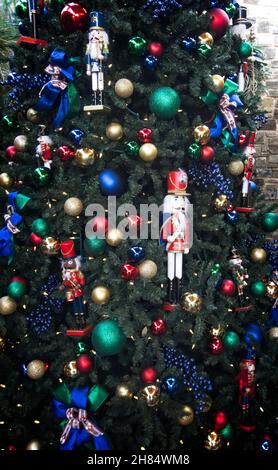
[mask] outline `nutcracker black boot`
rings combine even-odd
[[[168,288],[167,299],[169,303],[170,304],[175,304],[175,292],[174,279],[172,280],[168,279]]]
[[[179,303],[182,293],[182,279],[176,278],[175,279],[175,291],[176,303]]]

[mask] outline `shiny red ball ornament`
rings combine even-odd
[[[213,161],[215,154],[215,150],[210,146],[209,146],[206,145],[201,148],[200,161],[203,163],[210,163]]]
[[[68,161],[74,159],[76,156],[76,152],[71,148],[65,145],[66,146],[60,146],[57,150],[57,154],[61,160],[62,161]]]
[[[151,329],[151,333],[155,336],[159,336],[164,334],[166,330],[166,323],[164,319],[158,318],[154,320],[153,319],[150,329]]]
[[[142,217],[141,217],[137,215],[131,215],[127,217],[129,223],[130,229],[135,228],[140,228],[142,224]]]
[[[235,284],[232,280],[226,279],[224,279],[220,287],[219,291],[220,293],[229,297],[233,296],[235,292],[236,288]]]
[[[244,134],[240,134],[238,140],[239,145],[242,146],[246,146],[248,142],[247,137],[248,136]]]
[[[226,211],[229,212],[233,211],[234,210],[234,206],[232,204],[228,204],[226,208]]]
[[[224,428],[228,423],[228,419],[227,414],[223,411],[219,411],[215,413],[214,418],[214,427],[215,431],[218,431]]]
[[[208,13],[212,21],[210,27],[210,31],[214,38],[219,39],[224,36],[228,28],[229,24],[229,17],[227,13],[223,10],[220,8],[213,8],[208,11]]]
[[[32,232],[29,237],[29,240],[33,246],[39,246],[42,242],[43,240],[44,239]]]
[[[223,345],[221,339],[217,336],[212,336],[211,341],[210,339],[209,347],[211,354],[216,355],[221,354],[223,351]]]
[[[140,374],[140,378],[143,383],[152,383],[156,380],[157,376],[157,372],[153,367],[149,367],[147,368],[142,370]]]
[[[149,44],[148,49],[149,54],[153,56],[158,58],[161,57],[164,52],[164,48],[161,43],[157,42],[153,42]]]
[[[141,128],[143,129],[139,129],[137,133],[137,137],[140,143],[144,144],[145,143],[151,143],[153,138],[153,133],[152,129],[148,128]]]
[[[91,222],[91,228],[93,231],[94,232],[101,234],[106,234],[108,230],[108,221],[106,217],[101,216],[97,216],[93,218]]]
[[[77,3],[71,2],[65,6],[61,12],[60,18],[61,22],[63,28],[66,33],[71,33],[77,31],[86,31],[89,25],[89,17],[86,9]]]
[[[17,150],[15,146],[9,146],[8,148],[7,146],[6,153],[7,158],[9,161],[13,161],[17,153]]]
[[[93,362],[91,357],[87,354],[83,354],[76,359],[76,364],[78,371],[82,374],[86,374],[90,373],[93,369]]]
[[[139,273],[139,268],[136,266],[132,265],[128,263],[126,263],[122,265],[120,269],[120,275],[124,280],[129,281],[135,280],[138,277]]]

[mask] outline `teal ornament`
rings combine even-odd
[[[246,59],[252,55],[252,48],[251,44],[246,41],[242,41],[240,45],[239,52],[239,54],[242,59]]]
[[[262,225],[263,229],[267,232],[272,232],[278,229],[278,214],[270,212],[265,214],[264,213],[262,220]]]
[[[169,87],[160,87],[153,91],[149,98],[149,104],[151,112],[155,114],[158,117],[162,119],[170,119],[174,117],[180,108],[181,102],[180,98],[177,92],[173,88]]]
[[[93,330],[91,338],[92,345],[96,352],[100,356],[109,356],[117,354],[121,352],[126,342],[126,338],[122,330],[116,321],[112,320],[101,320],[96,326]]]
[[[33,232],[37,235],[41,237],[45,237],[48,236],[49,232],[49,226],[47,221],[42,218],[38,218],[33,221],[31,225],[32,231]]]

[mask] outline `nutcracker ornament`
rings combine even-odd
[[[245,44],[247,37],[247,30],[252,27],[252,23],[247,17],[247,8],[242,6],[238,6],[235,15],[233,19],[233,24],[231,28],[232,34],[235,36],[239,36]],[[246,60],[245,62],[244,57],[240,64],[239,69],[237,80],[239,87],[238,91],[243,92],[245,88],[245,78],[248,72],[248,64]]]
[[[255,381],[255,375],[256,357],[255,348],[248,348],[245,353],[243,358],[240,363],[240,371],[237,378],[239,385],[239,404],[241,409],[240,412],[240,419],[239,426],[242,430],[246,432],[250,432],[255,431],[256,427],[254,419],[254,409]]]
[[[109,107],[103,104],[104,79],[103,62],[107,59],[109,51],[109,38],[107,33],[104,28],[104,16],[102,12],[96,11],[92,11],[90,14],[90,27],[86,52],[87,75],[92,77],[93,104],[84,107],[84,111],[106,111],[104,112],[111,111]]]
[[[239,299],[239,306],[234,308],[235,312],[246,312],[251,310],[252,304],[244,305],[244,289],[247,285],[247,281],[249,277],[246,267],[245,269],[242,264],[243,262],[237,249],[236,248],[232,248],[229,259],[229,265],[235,282],[237,286],[237,290]]]
[[[47,169],[49,170],[51,169],[52,159],[52,151],[51,146],[52,148],[53,143],[52,139],[49,136],[45,135],[45,131],[46,127],[45,125],[40,125],[39,128],[39,136],[37,140],[39,143],[37,147],[36,148],[36,156],[38,160],[38,166],[43,166]]]
[[[38,16],[43,14],[44,5],[44,1],[42,0],[28,0],[28,6],[30,23],[32,24],[33,37],[23,36],[20,37],[17,42],[19,44],[24,44],[35,45],[46,46],[48,45],[47,41],[38,38],[38,27],[37,25],[38,21]]]
[[[168,193],[164,199],[163,208],[163,224],[161,230],[161,238],[166,246],[168,265],[167,273],[168,279],[168,285],[167,302],[164,306],[164,310],[172,310],[179,301],[182,293],[183,260],[184,254],[188,254],[192,245],[193,237],[193,211],[192,206],[188,200],[186,191],[188,183],[188,178],[187,174],[183,169],[169,172],[167,181]]]
[[[245,158],[244,162],[244,166],[242,184],[242,203],[241,207],[237,207],[235,211],[240,212],[249,213],[255,211],[251,206],[250,208],[251,202],[251,181],[255,165],[255,158],[254,156],[256,152],[254,145],[256,134],[253,130],[252,132],[247,131],[243,134],[246,138],[246,142],[247,144],[244,149],[243,152]]]
[[[61,243],[61,253],[63,257],[62,264],[62,279],[63,281],[61,289],[65,289],[66,301],[71,303],[72,310],[76,320],[77,329],[73,329],[67,330],[66,334],[69,336],[84,336],[92,330],[92,326],[86,326],[85,313],[85,306],[83,299],[85,280],[84,276],[81,270],[81,257],[76,255],[74,244],[74,241],[69,240]]]

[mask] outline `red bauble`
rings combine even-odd
[[[16,451],[17,449],[14,445],[10,445],[7,447],[7,451]]]
[[[44,239],[32,232],[30,235],[29,240],[30,241],[32,245],[37,246],[39,246],[42,242],[43,240]]]
[[[136,266],[132,265],[128,263],[126,263],[122,265],[120,269],[120,274],[123,279],[127,281],[131,281],[136,279],[139,274],[139,268]]]
[[[71,33],[77,31],[84,31],[88,28],[89,24],[89,19],[87,11],[84,7],[77,3],[71,2],[64,7],[61,13],[60,17],[62,26],[66,33]]]
[[[62,161],[66,161],[74,159],[76,155],[76,152],[71,148],[65,145],[66,146],[60,146],[57,150],[57,154],[61,160]]]
[[[240,146],[246,146],[248,141],[247,139],[247,135],[243,134],[240,134],[238,138],[238,142]]]
[[[166,329],[166,323],[164,319],[158,318],[154,320],[153,319],[150,329],[151,329],[151,333],[156,336],[159,336],[165,333]]]
[[[10,146],[8,147],[7,147],[6,151],[6,155],[9,161],[13,161],[15,156],[16,156],[17,152],[17,150],[15,146]]]
[[[157,372],[153,367],[149,367],[147,368],[142,370],[140,374],[140,378],[143,383],[152,383],[156,380],[157,376]]]
[[[221,354],[223,351],[223,345],[221,339],[217,336],[212,336],[212,337],[209,344],[209,348],[211,353],[215,355]]]
[[[209,163],[213,161],[215,154],[215,150],[210,146],[204,145],[201,149],[200,161],[203,163]]]
[[[219,411],[215,413],[214,418],[214,427],[215,431],[221,430],[222,429],[226,426],[228,422],[228,418],[225,412],[223,411]]]
[[[91,227],[94,232],[98,232],[100,234],[106,234],[108,230],[108,221],[106,217],[101,216],[97,216],[93,218],[91,222]]]
[[[229,297],[232,296],[235,292],[236,288],[235,284],[232,280],[226,279],[224,279],[220,287],[219,291],[220,293]]]
[[[220,8],[213,8],[208,11],[209,15],[212,20],[212,22],[210,26],[210,31],[214,38],[219,39],[224,36],[228,28],[229,24],[229,17],[227,13],[223,10]]]
[[[10,279],[10,283],[14,282],[18,282],[23,284],[27,286],[29,285],[29,281],[25,278],[21,276],[14,276]]]
[[[76,361],[76,365],[78,370],[81,374],[85,374],[90,373],[93,369],[93,364],[92,359],[88,354],[84,354],[80,356],[79,356]]]
[[[228,204],[226,208],[226,211],[229,212],[233,211],[234,210],[234,206],[232,204]]]
[[[152,143],[153,133],[152,129],[148,128],[141,128],[143,129],[139,129],[137,133],[137,137],[140,143],[144,144],[145,143]]]
[[[135,228],[135,227],[139,229],[142,223],[142,217],[141,217],[137,215],[131,215],[127,217],[129,223],[130,229]]]
[[[158,58],[161,57],[164,51],[164,48],[161,43],[157,42],[153,42],[149,44],[148,49],[149,54]]]

